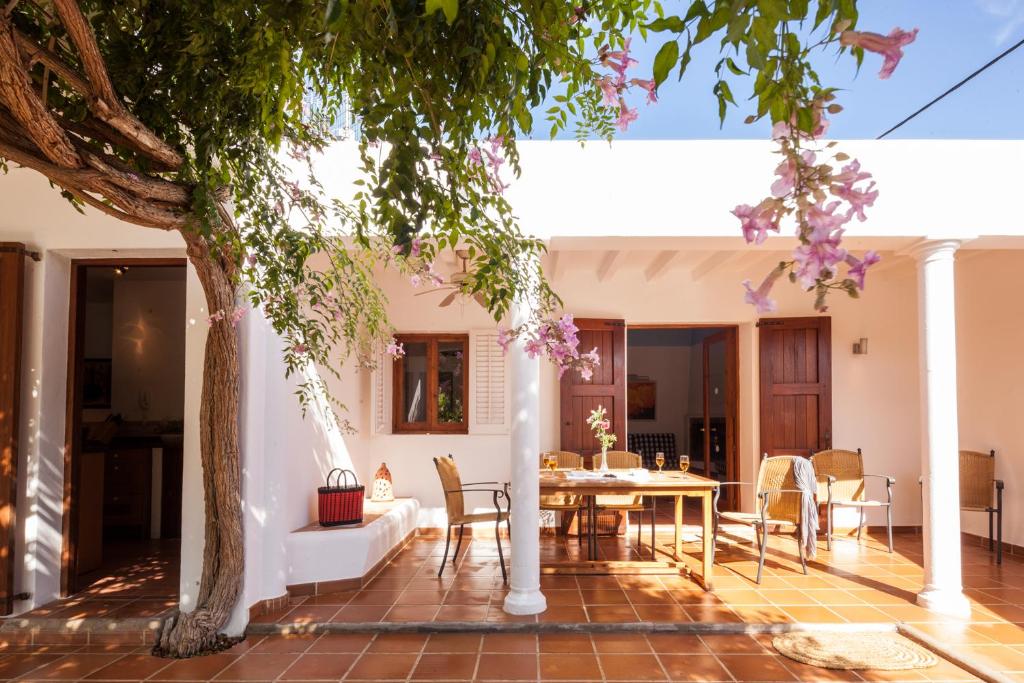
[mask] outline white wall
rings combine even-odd
[[[656,381],[656,408],[654,420],[643,420],[629,419],[629,433],[674,433],[677,453],[688,454],[688,418],[698,407],[691,404],[691,390],[694,382],[701,383],[700,375],[691,375],[693,347],[681,345],[671,346],[628,345],[627,363],[629,375],[638,375]]]
[[[1021,272],[1024,267],[1024,251],[989,252],[974,256],[959,253],[956,273],[959,436],[961,448],[985,452],[996,450],[996,477],[1005,480],[1004,503],[1004,541],[1024,546],[1024,512],[1020,505],[1024,488],[1024,422],[1021,418],[1024,395],[1024,301],[1016,293]],[[987,537],[987,515],[983,513],[962,513],[962,530]]]

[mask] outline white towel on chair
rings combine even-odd
[[[818,529],[818,514],[815,499],[817,484],[813,465],[809,459],[797,456],[794,460],[794,478],[796,487],[801,491],[801,515],[802,523],[800,528],[801,536],[800,541],[805,549],[805,553],[808,558],[816,558],[816,540]]]

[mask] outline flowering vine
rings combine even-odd
[[[596,83],[602,94],[601,105],[618,109],[615,125],[621,132],[625,132],[631,123],[638,118],[637,108],[629,108],[624,94],[634,86],[645,91],[647,104],[657,103],[656,85],[653,79],[649,80],[635,78],[627,79],[626,72],[632,67],[637,65],[638,61],[629,55],[631,39],[626,37],[621,50],[611,50],[609,46],[603,46],[598,53],[597,61],[602,66],[611,69],[612,73],[603,75],[596,79]]]
[[[569,370],[577,370],[585,381],[591,379],[595,368],[600,365],[600,360],[596,347],[589,352],[581,353],[579,349],[578,329],[571,314],[564,314],[559,319],[549,318],[523,324],[513,328],[499,327],[497,342],[504,352],[508,351],[512,343],[517,340],[523,343],[525,351],[531,359],[545,354],[558,368],[560,378]]]

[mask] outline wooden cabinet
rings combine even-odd
[[[150,506],[152,467],[152,448],[116,448],[110,450],[105,458],[103,497],[103,524],[107,536],[144,539],[149,537],[151,510]]]

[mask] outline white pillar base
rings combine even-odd
[[[917,604],[935,613],[958,618],[969,618],[971,613],[970,602],[962,592],[928,587],[917,594]]]
[[[546,598],[539,590],[520,590],[512,588],[506,596],[503,607],[505,612],[514,615],[531,615],[541,613],[545,611],[547,607]]]

